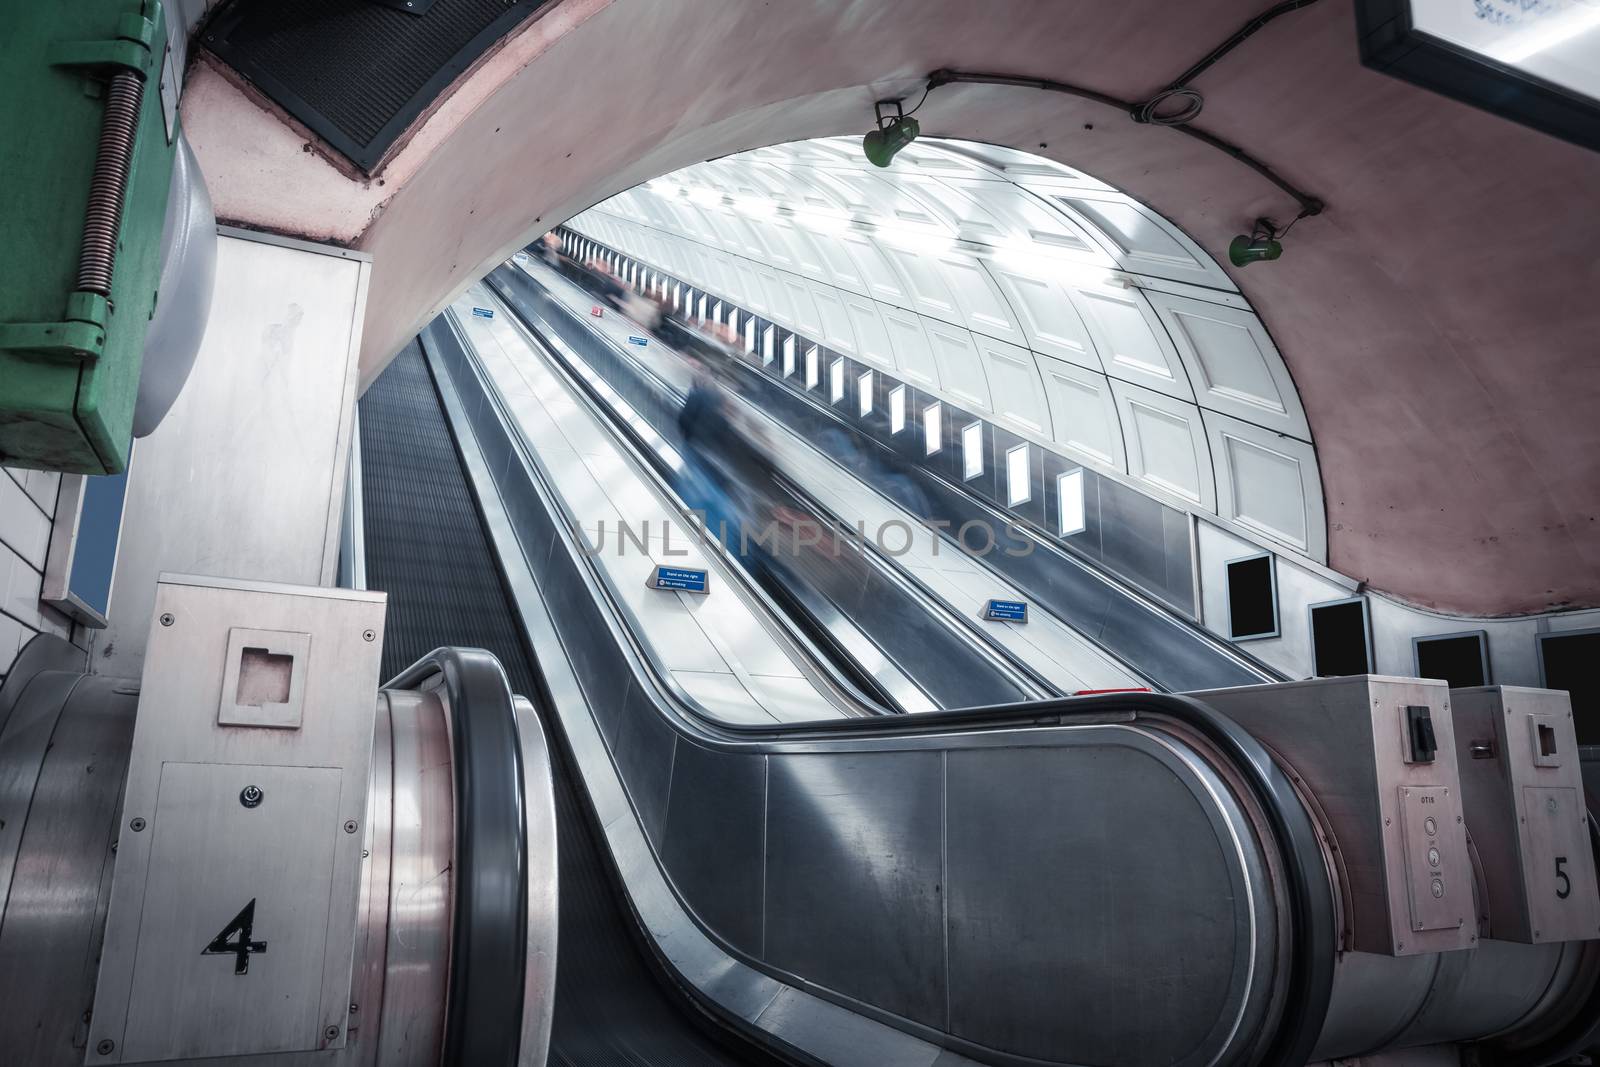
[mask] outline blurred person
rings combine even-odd
[[[718,540],[731,549],[738,544],[738,517],[732,494],[733,482],[723,458],[737,446],[736,435],[721,388],[705,362],[693,356],[685,355],[692,374],[691,386],[677,418],[685,465],[680,484],[680,494],[689,508],[703,514],[708,537]]]
[[[560,239],[553,231],[543,235],[536,244],[536,252],[539,259],[550,267],[560,268]]]

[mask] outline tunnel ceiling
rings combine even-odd
[[[228,63],[276,105],[362,169],[372,173],[410,125],[448,85],[513,28],[545,7],[548,0],[236,0],[221,7],[203,31],[205,47]]]
[[[572,219],[572,228],[789,329],[1126,481],[1170,504],[1223,517],[1262,539],[1322,562],[1327,557],[1324,509],[1311,432],[1288,370],[1260,320],[1220,266],[1181,230],[1146,206],[1079,170],[1026,153],[971,142],[923,140],[900,153],[887,170],[866,163],[857,138],[829,138],[785,144],[696,164],[613,197]]]
[[[1338,571],[1431,608],[1474,614],[1517,614],[1600,603],[1600,379],[1591,372],[1600,311],[1594,188],[1600,185],[1600,156],[1362,67],[1352,3],[1322,0],[1276,20],[1197,79],[1206,104],[1194,126],[1242,147],[1329,205],[1326,213],[1298,223],[1279,262],[1226,271],[1270,328],[1314,431],[1327,514],[1328,563]],[[866,132],[877,99],[920,96],[929,71],[945,68],[1067,80],[1126,100],[1147,99],[1263,8],[1263,0],[1127,0],[1114,4],[1067,4],[1054,0],[880,0],[843,4],[832,0],[556,0],[514,27],[423,111],[369,180],[317,152],[304,129],[211,62],[190,69],[181,115],[222,221],[359,248],[375,258],[361,341],[364,382],[457,294],[538,234],[621,191],[698,161],[804,138]],[[917,115],[925,134],[1009,144],[1080,167],[1153,207],[1215,255],[1262,215],[1286,223],[1296,206],[1279,188],[1226,154],[1097,101],[1021,87],[949,84],[931,93]]]

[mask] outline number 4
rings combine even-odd
[[[250,955],[267,952],[267,942],[252,940],[256,899],[252,898],[248,904],[218,933],[202,951],[202,955],[233,955],[235,959],[235,975],[247,975]]]
[[[1557,889],[1556,896],[1560,899],[1565,899],[1569,897],[1571,889],[1570,879],[1564,869],[1567,859],[1566,857],[1555,857],[1556,877],[1561,881],[1561,887]]]

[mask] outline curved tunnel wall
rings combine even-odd
[[[1242,146],[1330,204],[1326,214],[1297,226],[1281,262],[1232,273],[1280,344],[1313,425],[1327,506],[1330,566],[1437,610],[1501,615],[1600,605],[1600,419],[1600,381],[1587,374],[1600,321],[1593,189],[1600,180],[1600,156],[1361,67],[1352,3],[1317,3],[1276,21],[1198,79],[1207,103],[1197,127]],[[865,131],[876,99],[921,93],[927,72],[942,67],[1064,79],[1129,100],[1145,99],[1263,8],[1259,0],[1133,0],[1100,6],[1032,0],[885,0],[851,5],[805,0],[770,6],[737,0],[561,0],[508,38],[440,98],[374,180],[353,179],[296,128],[211,64],[190,68],[182,114],[222,219],[250,227],[357,246],[375,257],[360,360],[364,382],[461,291],[538,234],[609,195],[700,160],[796,138]],[[1022,88],[949,85],[932,93],[916,116],[929,134],[975,137],[1071,161],[1153,206],[1214,252],[1261,214],[1286,222],[1294,207],[1282,193],[1223,153],[1099,103]]]
[[[1174,506],[1223,517],[1248,534],[1321,562],[1328,547],[1321,488],[1310,431],[1290,375],[1264,327],[1223,271],[1187,236],[1147,207],[1083,173],[1020,152],[961,142],[922,142],[902,152],[887,172],[869,166],[852,139],[792,143],[699,164],[617,195],[570,221],[572,228],[692,282],[728,301],[1104,472],[1125,476],[1134,486]]]

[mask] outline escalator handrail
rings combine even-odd
[[[437,677],[446,691],[453,762],[454,814],[453,913],[443,1063],[515,1067],[519,1064],[527,954],[529,865],[521,738],[510,684],[497,657],[481,648],[436,648],[388,682],[383,689],[418,690]]]

